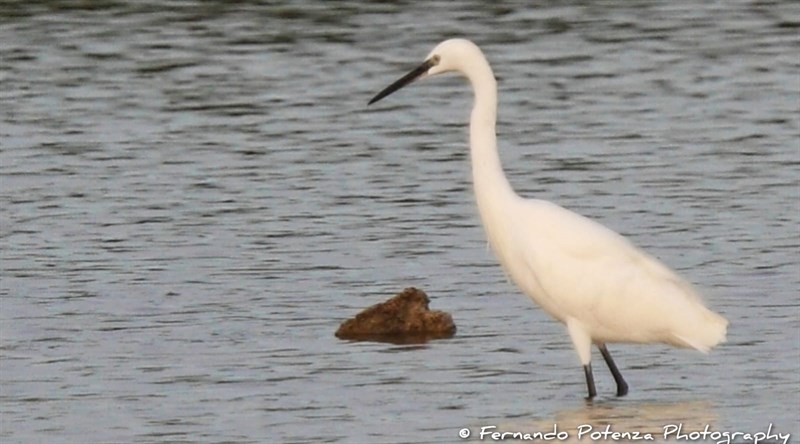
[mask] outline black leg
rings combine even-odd
[[[617,385],[617,396],[625,396],[628,392],[628,386],[612,358],[608,350],[604,344],[598,344],[598,347]]]
[[[596,397],[596,390],[592,372],[591,363],[583,366],[585,374],[588,390],[588,395],[587,400],[591,400],[592,398]]]

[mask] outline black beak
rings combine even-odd
[[[371,99],[368,103],[368,106],[380,100],[405,86],[422,77],[433,66],[435,66],[438,61],[438,57],[432,57],[413,70],[384,89]]]

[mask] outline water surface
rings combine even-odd
[[[458,429],[495,425],[529,432],[610,420],[619,429],[654,429],[678,421],[730,431],[799,433],[800,371],[800,256],[800,6],[795,2],[556,2],[543,5],[430,2],[423,7],[378,3],[134,2],[9,2],[0,8],[0,173],[1,305],[0,310],[0,437],[5,442],[456,442]],[[699,285],[711,307],[731,320],[728,342],[709,355],[659,346],[612,346],[615,357],[632,388],[629,396],[616,400],[612,380],[601,364],[595,370],[600,399],[585,405],[583,375],[565,331],[510,285],[486,246],[473,201],[465,126],[471,99],[467,87],[457,78],[427,80],[368,108],[369,97],[419,62],[437,42],[458,35],[480,43],[500,79],[499,141],[508,177],[521,195],[549,199],[616,229]],[[432,297],[432,308],[452,312],[460,331],[453,339],[412,345],[341,342],[332,335],[342,320],[412,284]]]

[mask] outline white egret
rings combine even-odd
[[[654,258],[642,252],[620,235],[595,222],[547,201],[520,198],[512,189],[503,171],[496,144],[497,87],[493,71],[480,49],[471,41],[452,38],[437,45],[421,65],[377,94],[368,104],[374,103],[415,80],[449,72],[457,72],[467,78],[475,94],[469,129],[472,172],[477,205],[490,245],[507,273],[521,290],[553,317],[565,325],[584,370],[590,400],[597,395],[591,365],[591,344],[598,347],[616,382],[618,396],[626,395],[628,387],[606,347],[607,343],[663,343],[679,347],[693,348],[705,353],[725,339],[728,321],[707,308],[692,286]]]

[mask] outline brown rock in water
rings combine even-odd
[[[427,295],[421,290],[410,287],[385,302],[374,305],[364,310],[355,317],[342,323],[334,335],[341,339],[369,340],[398,343],[404,343],[423,342],[430,339],[449,338],[455,334],[456,327],[450,314],[440,311],[430,311],[428,306],[430,301]]]

